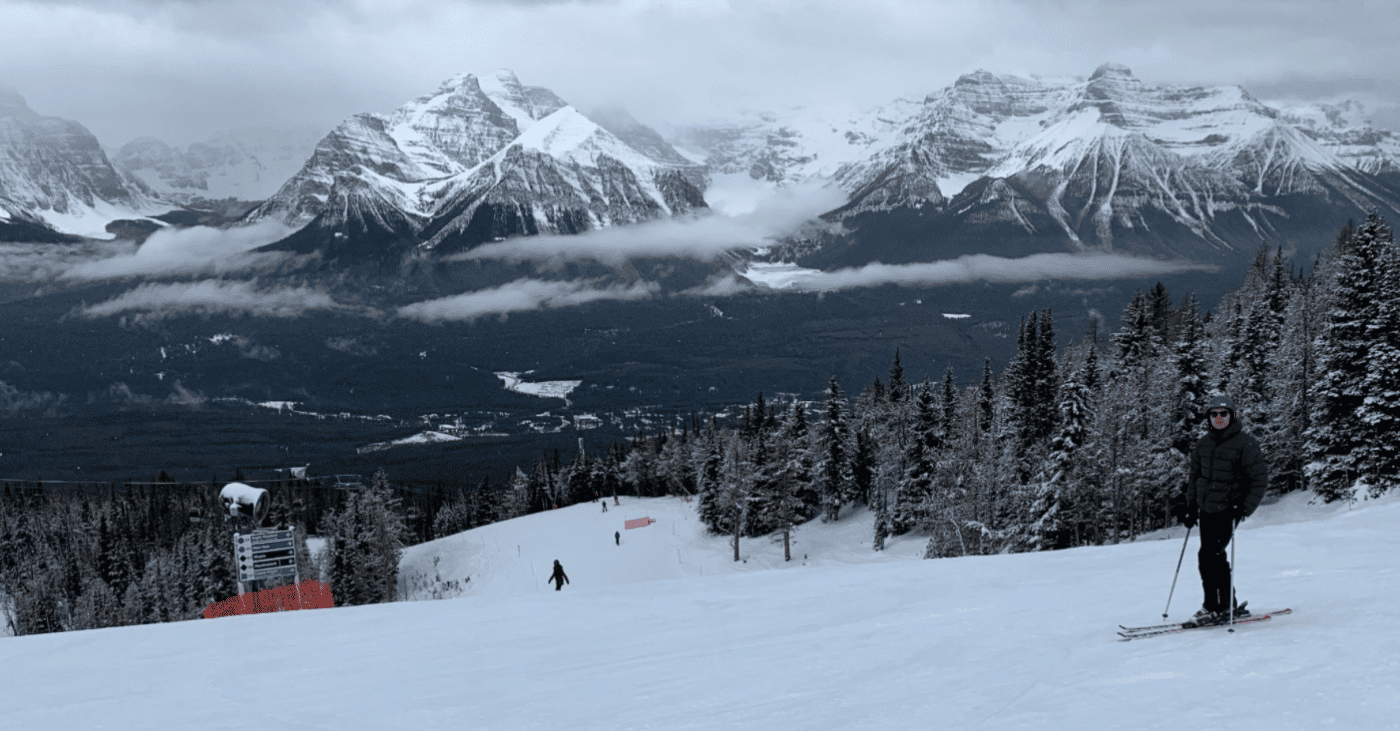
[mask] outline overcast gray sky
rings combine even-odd
[[[37,112],[81,121],[109,148],[146,134],[181,146],[234,126],[311,124],[325,131],[356,111],[389,111],[456,73],[511,68],[525,84],[548,87],[584,111],[604,103],[621,103],[653,126],[718,118],[734,110],[845,103],[862,108],[902,96],[921,97],[976,69],[1015,74],[1086,75],[1105,60],[1124,63],[1148,84],[1238,84],[1265,100],[1326,101],[1352,97],[1365,102],[1379,125],[1400,131],[1400,2],[1362,0],[984,0],[519,0],[297,0],[0,0],[0,83],[16,88]]]

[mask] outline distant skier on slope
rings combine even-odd
[[[555,559],[553,567],[553,572],[547,581],[552,581],[556,583],[556,591],[561,590],[563,585],[569,582],[568,578],[565,573],[559,560]]]
[[[1190,471],[1185,493],[1186,511],[1182,521],[1190,529],[1199,521],[1201,546],[1198,555],[1198,565],[1204,592],[1204,605],[1192,619],[1197,622],[1221,621],[1229,618],[1232,608],[1236,617],[1247,616],[1248,612],[1236,598],[1231,602],[1231,567],[1225,553],[1237,525],[1255,511],[1262,500],[1269,482],[1268,467],[1256,438],[1243,430],[1235,405],[1227,396],[1216,396],[1208,403],[1207,412],[1210,428],[1198,441],[1190,456]]]

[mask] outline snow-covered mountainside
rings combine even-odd
[[[191,144],[185,149],[174,148],[155,138],[145,137],[126,142],[112,157],[113,166],[127,175],[138,178],[149,188],[168,200],[183,203],[231,198],[248,201],[261,201],[271,196],[305,164],[324,132],[308,128],[242,128],[214,134],[205,142]]]
[[[93,135],[78,122],[40,115],[29,108],[20,93],[0,86],[0,240],[53,240],[67,234],[111,239],[105,225],[116,219],[139,217],[168,210],[144,184],[118,173]]]
[[[697,184],[704,180],[696,165],[671,149],[659,136],[623,114],[609,116],[609,121],[635,143],[635,147],[569,106],[547,89],[523,86],[510,71],[483,78],[465,73],[448,80],[435,92],[412,101],[388,115],[364,113],[347,120],[320,141],[306,165],[271,198],[247,217],[248,222],[271,218],[302,228],[281,247],[300,251],[367,252],[390,243],[453,250],[516,234],[570,233],[690,212],[705,206]]]
[[[1258,101],[1240,87],[1187,87],[1145,84],[1120,64],[1103,64],[1087,79],[1018,78],[977,70],[912,106],[902,101],[842,124],[818,123],[816,114],[800,111],[788,116],[678,130],[672,140],[714,166],[777,182],[825,176],[846,191],[848,202],[827,216],[863,233],[806,247],[827,249],[813,263],[833,264],[872,260],[928,260],[967,252],[979,242],[983,252],[1104,249],[1197,259],[1253,249],[1265,241],[1290,247],[1317,226],[1333,228],[1372,207],[1400,211],[1400,138],[1369,125],[1357,104],[1281,110]]]

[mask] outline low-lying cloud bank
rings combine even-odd
[[[1045,253],[1012,259],[982,254],[965,256],[952,260],[923,263],[889,265],[878,263],[828,272],[801,268],[791,264],[752,264],[744,274],[745,278],[770,289],[804,291],[830,291],[893,284],[905,286],[930,286],[984,281],[999,283],[1031,282],[1045,280],[1092,280],[1153,277],[1190,271],[1216,271],[1218,267],[1184,261],[1166,261],[1109,253]],[[733,288],[715,285],[713,289],[718,292]]]
[[[84,281],[143,276],[219,275],[273,267],[290,257],[287,253],[257,252],[253,250],[278,240],[291,233],[290,229],[272,221],[249,226],[224,229],[197,227],[183,229],[165,228],[155,232],[135,250],[80,263],[69,268],[60,275],[63,280]]]
[[[76,244],[22,243],[0,242],[0,282],[27,283],[38,283],[54,281],[72,268],[100,260],[131,254],[130,243],[99,241]]]
[[[31,392],[23,391],[3,381],[0,381],[0,418],[13,417],[22,413],[42,412],[45,416],[56,416],[67,400],[66,395],[49,392]]]
[[[202,315],[223,314],[286,318],[299,316],[311,310],[349,310],[354,309],[336,302],[328,293],[311,288],[278,286],[260,289],[256,282],[211,280],[197,282],[162,284],[143,284],[107,301],[82,307],[79,314],[88,318],[106,317],[132,312],[138,313],[141,319],[158,319],[189,314]]]
[[[737,215],[714,214],[663,219],[645,223],[594,230],[576,235],[556,235],[519,238],[482,245],[470,251],[448,257],[448,261],[480,260],[489,259],[517,263],[526,261],[552,263],[592,260],[611,266],[618,266],[633,258],[681,258],[704,261],[713,260],[729,251],[773,246],[775,237],[788,233],[844,202],[844,196],[838,189],[807,185],[770,191],[765,200],[746,203],[747,212]]]
[[[427,322],[474,320],[482,317],[549,308],[569,307],[602,300],[636,300],[650,298],[660,290],[659,284],[651,282],[640,282],[599,287],[597,280],[551,281],[531,279],[519,279],[499,287],[410,304],[399,308],[396,313],[401,317]]]

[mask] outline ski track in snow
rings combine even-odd
[[[1184,532],[1180,527],[1131,544],[1016,555],[921,561],[922,537],[895,537],[883,554],[869,551],[871,515],[861,509],[832,524],[808,523],[793,533],[793,562],[783,563],[781,541],[744,539],[737,565],[727,538],[704,536],[690,505],[677,498],[623,499],[621,506],[585,504],[499,523],[406,549],[402,575],[438,571],[444,580],[472,576],[461,598],[218,619],[0,639],[0,728],[278,729],[1020,729],[1395,729],[1400,713],[1400,635],[1381,618],[1400,600],[1400,495],[1357,506],[1307,506],[1307,495],[1290,495],[1243,525],[1236,550],[1241,596],[1256,606],[1292,607],[1295,614],[1228,633],[1221,629],[1119,643],[1116,625],[1159,621]],[[1171,609],[1174,620],[1190,615],[1201,599],[1193,560],[1186,560]],[[573,582],[557,593],[543,581],[557,557]],[[651,526],[625,531],[625,519],[656,518]]]

